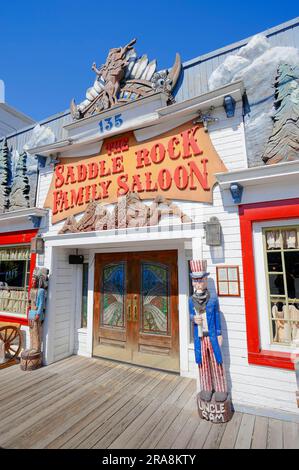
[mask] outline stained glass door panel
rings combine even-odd
[[[150,333],[164,335],[169,334],[170,319],[169,298],[169,270],[167,266],[157,263],[141,262],[141,278],[142,282],[141,291],[141,331],[144,333]]]
[[[126,267],[124,262],[119,262],[121,263],[108,264],[103,267],[101,292],[102,296],[101,301],[101,315],[100,322],[103,327],[114,328],[120,328],[124,329],[125,325],[125,320],[124,316],[125,310],[126,286]]]
[[[108,357],[113,359],[131,361],[132,357],[131,348],[128,341],[128,330],[130,319],[127,315],[127,305],[130,294],[128,291],[128,277],[127,254],[116,254],[112,256],[110,255],[96,255],[95,280],[94,303],[94,337],[93,354],[97,356]]]
[[[145,252],[135,255],[139,273],[138,306],[139,318],[136,330],[136,336],[138,339],[133,352],[133,363],[168,370],[179,371],[178,314],[177,283],[177,252],[173,250],[158,252]]]

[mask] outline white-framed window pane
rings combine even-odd
[[[231,281],[238,281],[238,268],[232,267],[234,268],[228,268],[228,280]]]
[[[229,294],[232,295],[237,296],[239,293],[239,287],[238,282],[230,282],[229,285]]]
[[[267,230],[266,237],[267,249],[269,250],[280,249],[281,247],[280,230],[269,230],[268,232]]]
[[[283,274],[279,274],[275,275],[269,274],[269,280],[270,294],[273,295],[285,295],[284,277]]]
[[[219,288],[219,295],[228,295],[229,293],[228,282],[221,282],[221,280],[218,284]]]
[[[299,299],[299,251],[288,251],[284,253],[284,257],[286,274],[287,289],[288,293],[288,297],[292,299]]]
[[[227,268],[218,268],[218,277],[219,281],[225,281],[229,280],[227,278]]]
[[[268,271],[271,272],[283,272],[282,259],[282,254],[279,250],[279,252],[275,251],[276,252],[269,252],[267,253]]]
[[[288,230],[283,230],[282,233],[283,239],[283,243],[284,249],[294,249],[298,248],[298,240],[297,233],[296,229],[290,229]]]

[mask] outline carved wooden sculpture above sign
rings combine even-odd
[[[56,167],[44,207],[52,208],[52,222],[55,223],[72,215],[84,212],[90,202],[99,201],[106,204],[118,202],[118,198],[129,193],[138,193],[140,199],[153,199],[160,194],[169,199],[185,200],[203,202],[212,202],[212,189],[216,182],[215,173],[228,171],[213,146],[209,135],[204,130],[203,125],[195,125],[189,122],[160,136],[157,140],[153,140],[140,143],[136,141],[133,132],[105,140],[98,155],[81,158],[61,158],[60,163]]]
[[[95,231],[124,228],[149,226],[158,224],[162,216],[177,217],[180,223],[186,223],[192,221],[187,215],[183,213],[177,205],[161,196],[157,196],[153,202],[149,205],[144,204],[137,193],[129,193],[125,196],[120,197],[117,204],[111,212],[105,206],[94,201],[89,204],[82,218],[77,222],[73,215],[68,217],[59,234]]]
[[[96,73],[96,78],[92,87],[87,90],[86,95],[86,99],[78,105],[72,99],[71,106],[71,112],[74,119],[78,119],[89,116],[110,108],[119,103],[124,103],[129,102],[156,92],[164,92],[168,97],[169,104],[174,101],[173,97],[171,93],[177,83],[181,70],[181,60],[179,54],[176,55],[175,63],[170,71],[156,71],[156,60],[149,62],[145,54],[139,59],[133,47],[137,39],[134,39],[123,47],[114,48],[110,49],[108,56],[104,65],[98,68],[94,62],[91,69]]]

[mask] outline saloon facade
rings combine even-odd
[[[197,377],[188,308],[190,259],[208,259],[209,288],[219,295],[224,340],[223,351],[229,384],[235,409],[298,420],[296,365],[299,343],[299,139],[298,118],[299,72],[294,63],[298,53],[298,19],[253,38],[182,65],[178,54],[170,71],[158,72],[154,61],[149,62],[146,55],[139,59],[134,48],[135,40],[121,48],[111,49],[103,68],[94,67],[96,77],[83,102],[77,105],[72,100],[71,111],[49,118],[37,128],[26,129],[3,140],[2,163],[6,169],[7,152],[19,152],[14,178],[4,200],[5,211],[0,215],[1,321],[19,322],[27,332],[27,294],[35,264],[49,268],[50,276],[44,331],[44,364],[50,364],[73,354],[107,358],[177,372],[184,376]],[[36,185],[34,197],[29,199],[25,167],[34,156],[36,163]],[[275,64],[272,81],[259,74],[258,63],[266,64],[270,56]],[[254,97],[256,85],[248,81],[254,69],[267,98],[265,109],[263,97]],[[44,242],[43,253],[35,255],[30,250],[31,239],[39,236]]]

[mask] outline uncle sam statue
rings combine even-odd
[[[194,324],[194,340],[195,360],[198,365],[201,390],[198,396],[198,402],[200,415],[206,419],[216,422],[224,422],[229,419],[230,409],[230,403],[227,411],[227,400],[228,396],[227,385],[221,349],[222,343],[222,337],[219,304],[217,295],[211,295],[208,289],[208,279],[207,264],[206,260],[191,260],[190,263],[193,294],[189,299],[189,307],[190,317]],[[204,411],[203,416],[201,411]],[[218,417],[214,419],[213,416]]]

